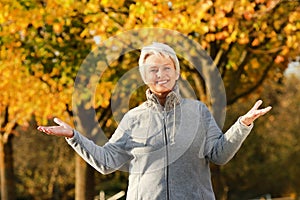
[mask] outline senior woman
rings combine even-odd
[[[129,181],[127,195],[127,200],[181,200],[185,199],[210,200],[215,199],[211,181],[209,163],[226,164],[235,154],[252,129],[254,120],[268,112],[271,108],[258,109],[263,101],[257,101],[251,110],[237,120],[226,133],[222,133],[208,109],[203,103],[197,100],[185,99],[180,96],[177,81],[180,75],[180,67],[178,59],[173,49],[164,43],[155,43],[142,48],[139,63],[140,75],[149,88],[146,92],[147,100],[139,106],[127,112],[109,141],[103,146],[97,145],[64,122],[56,118],[53,120],[59,125],[55,126],[39,126],[38,130],[45,132],[46,134],[66,137],[68,144],[87,162],[102,174],[106,174],[125,167],[129,173]]]

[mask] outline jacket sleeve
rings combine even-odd
[[[119,169],[134,157],[130,153],[128,145],[127,146],[128,136],[125,124],[124,119],[122,121],[109,141],[103,146],[99,146],[92,141],[80,134],[78,131],[74,130],[74,136],[66,140],[71,147],[88,163],[98,171],[103,174],[111,173]]]
[[[240,121],[240,117],[223,135],[223,133],[218,126],[215,120],[207,108],[208,107],[204,107],[202,112],[204,121],[204,125],[206,132],[206,140],[204,152],[205,156],[212,162],[216,164],[221,165],[226,164],[237,152],[241,146],[243,142],[249,134],[253,127],[253,123],[249,126],[243,125]]]

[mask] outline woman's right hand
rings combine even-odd
[[[69,125],[61,120],[57,118],[54,118],[54,122],[59,125],[57,126],[38,126],[37,129],[38,130],[43,132],[49,135],[61,136],[69,138],[73,137],[74,133],[73,132],[73,128]]]

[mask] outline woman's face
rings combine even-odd
[[[161,95],[168,93],[172,90],[175,84],[179,77],[179,74],[177,74],[174,64],[171,58],[167,56],[159,55],[155,55],[153,54],[146,58],[145,63],[145,77],[147,85],[154,94]]]

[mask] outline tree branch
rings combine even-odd
[[[264,81],[265,80],[267,76],[269,71],[273,65],[274,64],[274,60],[276,56],[276,53],[272,58],[272,62],[269,63],[269,64],[264,71],[261,77],[256,83],[257,84],[255,84],[247,90],[243,92],[242,92],[234,97],[228,100],[227,105],[231,105],[232,104],[240,98],[248,95],[255,91],[259,86],[261,86]]]

